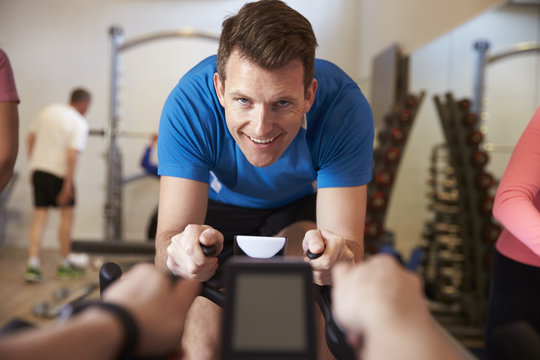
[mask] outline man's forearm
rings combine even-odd
[[[78,155],[78,151],[73,149],[69,149],[67,157],[67,161],[66,174],[64,178],[64,182],[63,187],[67,189],[72,189],[75,171]]]
[[[172,237],[178,233],[176,232],[165,232],[167,233],[162,233],[157,236],[155,242],[155,265],[158,269],[168,271],[166,263],[168,255],[167,254],[167,248],[171,242]]]

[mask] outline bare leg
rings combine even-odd
[[[73,220],[74,207],[70,206],[68,207],[61,207],[61,219],[58,236],[59,236],[60,248],[61,255],[64,260],[70,253],[71,251],[71,232]]]
[[[305,234],[308,231],[317,228],[316,223],[309,221],[299,221],[288,226],[278,233],[278,236],[287,236],[287,243],[286,256],[303,256],[302,242]],[[324,318],[317,304],[315,307],[316,311],[315,318],[317,322],[317,329],[318,359],[321,360],[334,359],[326,344]]]
[[[45,207],[38,207],[34,209],[33,220],[31,226],[29,234],[29,247],[28,256],[38,258],[40,253],[40,247],[46,224],[48,215],[48,209]]]
[[[311,221],[299,221],[288,226],[281,230],[276,236],[283,236],[287,237],[287,241],[286,256],[303,256],[302,242],[305,234],[308,231],[317,228],[316,223]]]
[[[220,355],[221,329],[221,325],[222,309],[207,299],[202,297],[197,297],[190,308],[187,314],[182,339],[182,347],[184,355],[184,359],[191,360],[208,360],[219,359]]]

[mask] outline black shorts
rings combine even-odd
[[[61,178],[49,173],[41,171],[33,171],[32,179],[34,190],[34,203],[35,207],[56,207],[57,205],[56,199],[62,188],[64,180]],[[75,206],[75,193],[73,190],[73,197],[69,203],[63,206]]]
[[[235,235],[273,236],[280,232],[284,228],[298,221],[311,221],[316,222],[316,194],[310,194],[291,203],[278,208],[268,209],[257,209],[240,207],[221,203],[209,199],[205,223],[219,231],[224,235],[224,247],[219,259],[221,264],[233,253],[233,240]]]

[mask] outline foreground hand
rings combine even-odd
[[[344,238],[329,231],[323,230],[309,230],[305,235],[302,245],[305,254],[308,250],[314,254],[323,254],[318,259],[310,260],[306,257],[306,261],[310,261],[313,271],[314,282],[319,285],[329,285],[332,283],[331,268],[337,261],[354,262],[354,255],[347,245]]]
[[[392,325],[405,324],[410,327],[409,321],[417,322],[427,314],[427,303],[423,296],[420,278],[415,274],[401,267],[394,258],[388,255],[375,255],[367,260],[355,266],[348,264],[336,264],[332,272],[333,276],[332,302],[333,312],[338,322],[349,332],[356,335],[368,334],[378,329],[386,332]]]
[[[223,245],[223,235],[218,231],[206,225],[188,225],[183,232],[172,237],[171,242],[167,249],[167,266],[172,273],[187,279],[191,279],[199,281],[205,281],[211,278],[216,272],[218,265],[218,261],[216,257],[208,257],[203,254],[200,244],[208,246],[215,245],[218,254],[222,251]]]
[[[157,270],[150,264],[139,264],[126,274],[121,280],[114,283],[104,292],[104,301],[118,304],[130,312],[134,317],[139,329],[140,338],[137,350],[137,355],[144,356],[170,353],[178,345],[182,335],[184,321],[188,310],[195,297],[199,294],[200,286],[197,282],[184,280],[172,283],[170,277]]]

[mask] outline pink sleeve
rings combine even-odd
[[[0,102],[19,102],[19,99],[15,84],[14,78],[11,66],[8,58],[4,51],[0,48]]]
[[[539,211],[540,205],[540,197],[539,193],[540,185],[540,108],[538,108],[519,140],[513,152],[510,160],[498,187],[492,214],[502,223],[504,227],[540,257],[540,215]]]

